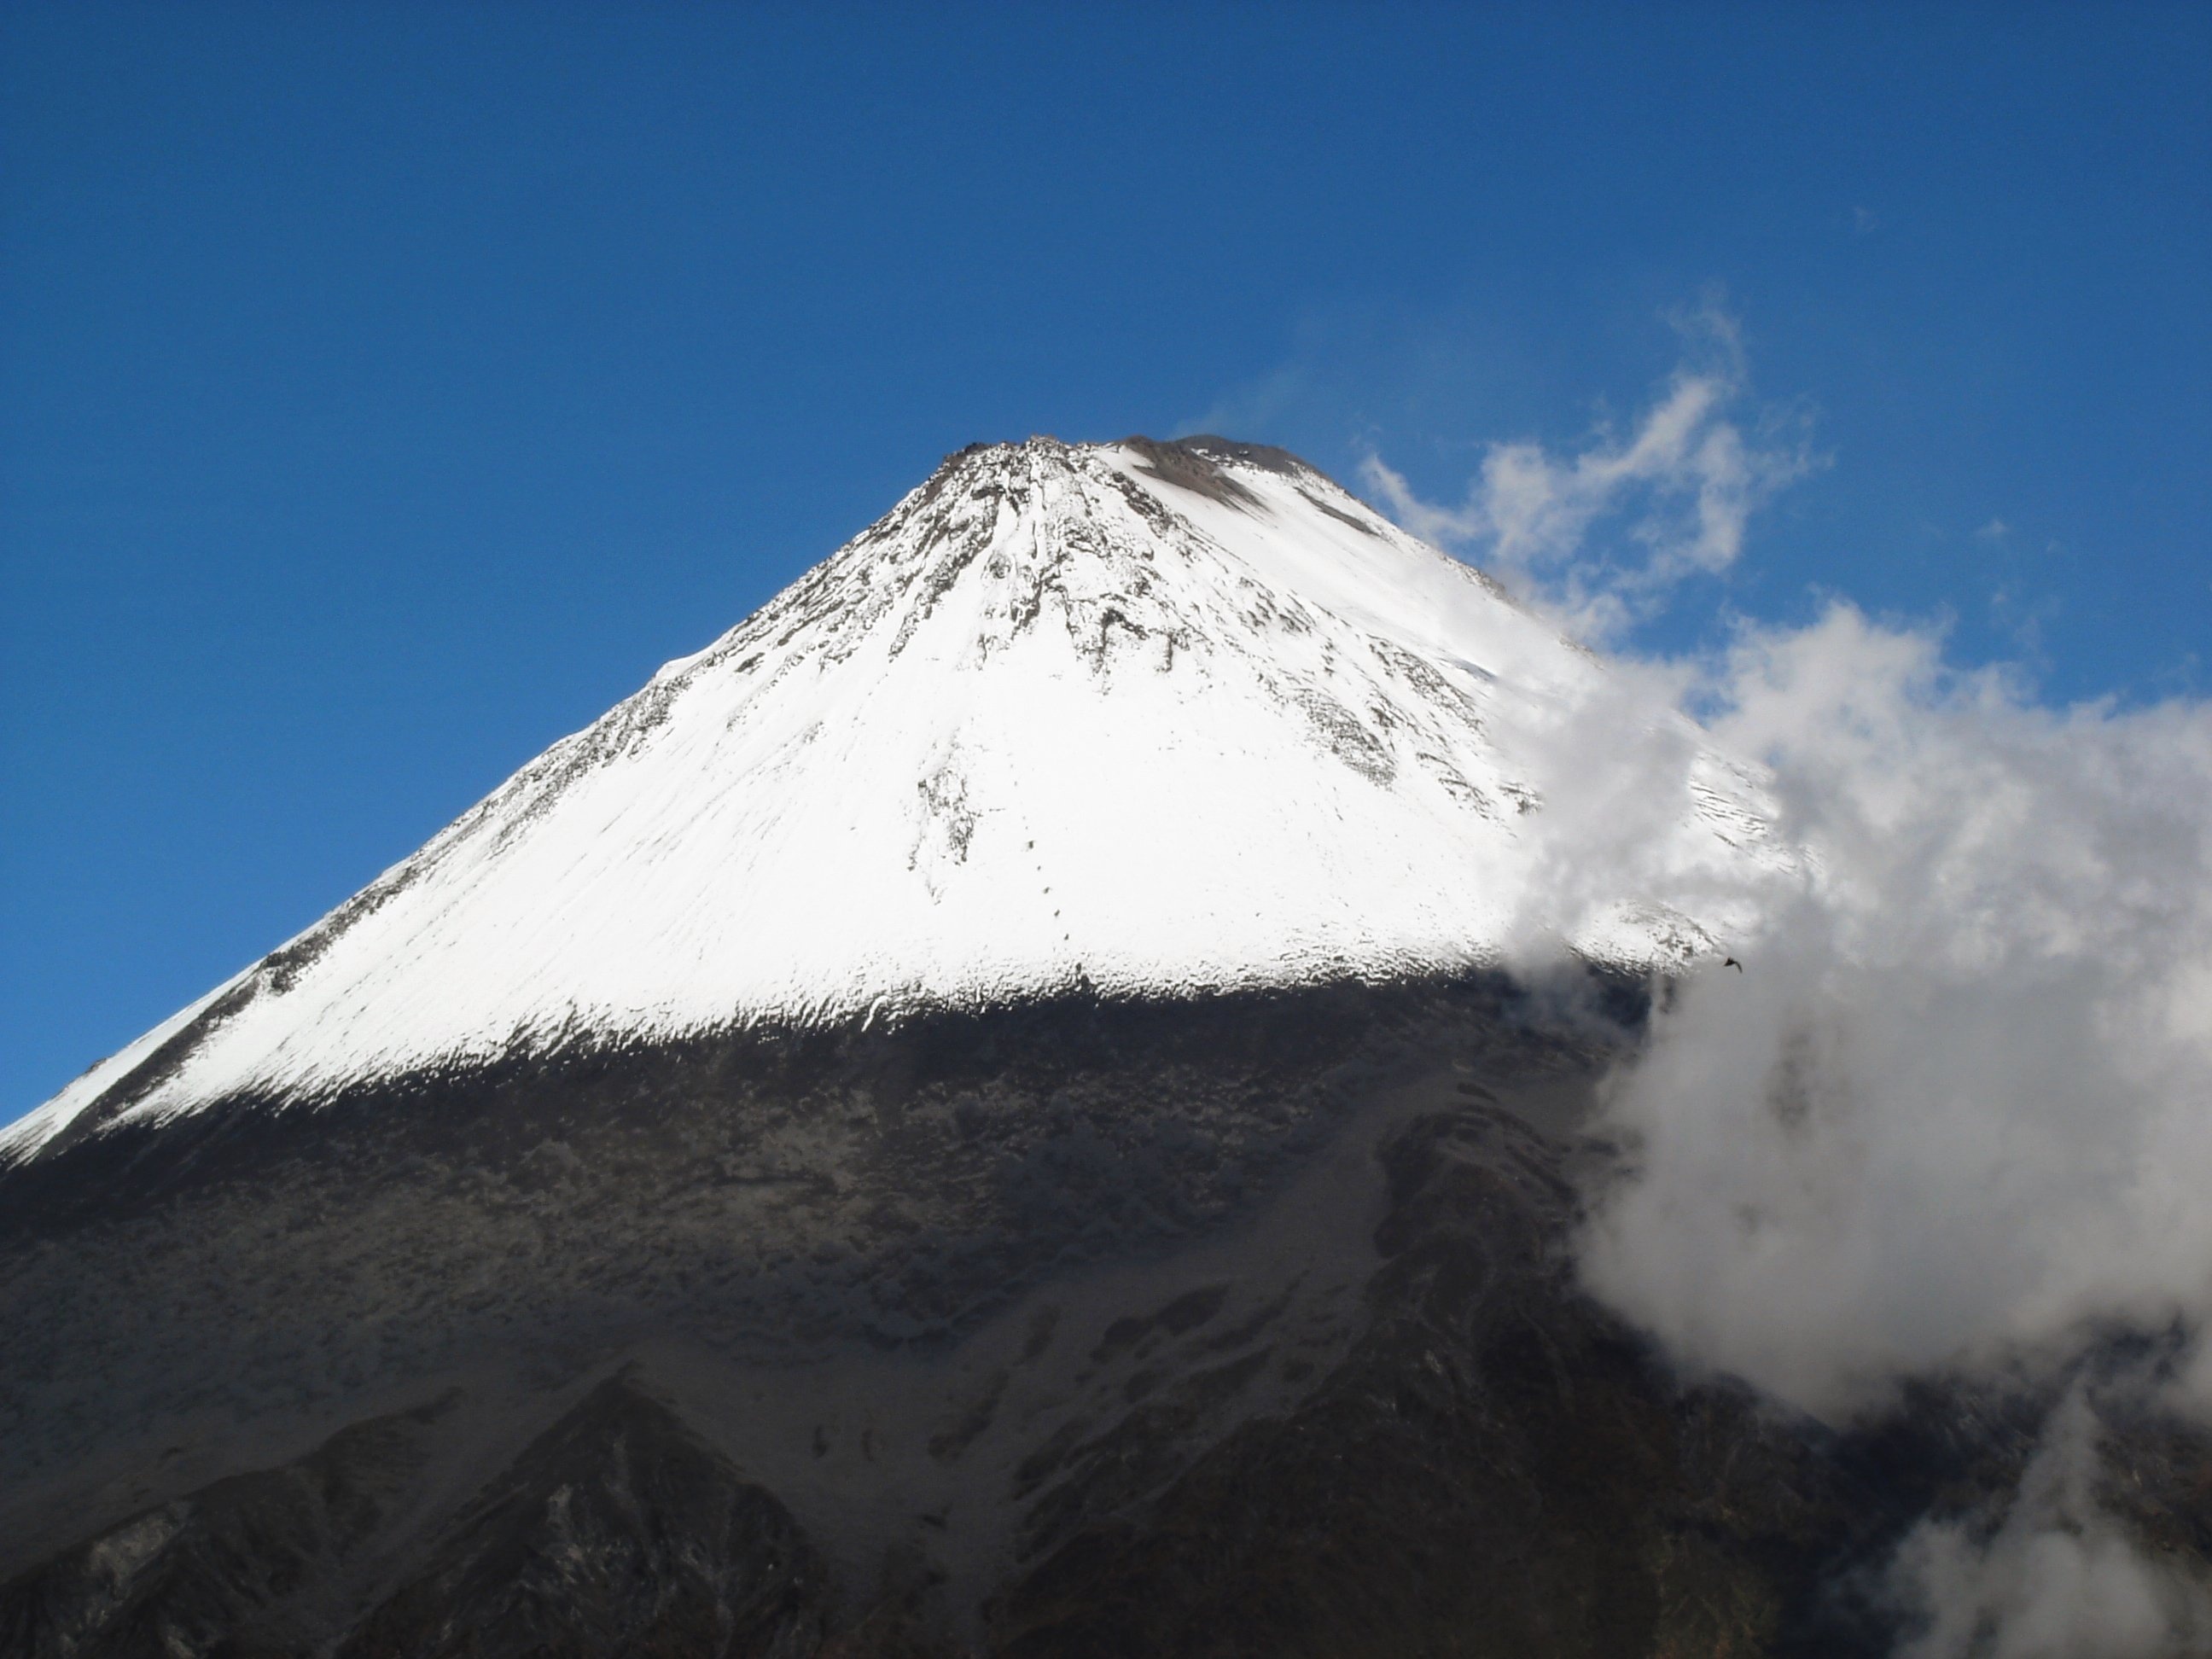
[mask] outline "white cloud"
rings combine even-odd
[[[1461,506],[1445,507],[1425,501],[1378,455],[1363,463],[1362,479],[1410,531],[1440,544],[1465,548],[1564,613],[1570,625],[1587,636],[1606,638],[1656,608],[1667,589],[1690,575],[1723,572],[1737,561],[1750,516],[1778,491],[1818,465],[1801,432],[1770,428],[1750,434],[1732,414],[1746,392],[1741,348],[1734,322],[1711,306],[1679,322],[1693,352],[1630,433],[1601,424],[1577,452],[1562,456],[1528,441],[1491,444]]]
[[[1770,764],[1785,835],[1809,855],[1801,872],[1776,869],[1747,900],[1759,919],[1731,945],[1747,971],[1695,975],[1654,1021],[1647,1049],[1611,1086],[1610,1120],[1639,1147],[1638,1173],[1597,1211],[1583,1255],[1591,1286],[1693,1362],[1738,1374],[1822,1415],[1848,1415],[1911,1372],[2055,1358],[2111,1319],[2201,1332],[2212,1323],[2212,1213],[2200,1176],[2212,1166],[2212,707],[2039,708],[2001,673],[1948,671],[1935,636],[1881,628],[1840,605],[1805,630],[1747,632],[1707,684],[1719,744]]]
[[[2119,1328],[2156,1335],[2171,1358],[2159,1404],[2212,1414],[2212,702],[2045,707],[2014,671],[1952,668],[1937,631],[1875,623],[1840,601],[1807,628],[1745,627],[1716,660],[1613,661],[1610,691],[1564,718],[1543,789],[1553,856],[1531,915],[1573,918],[1625,890],[1650,895],[1710,922],[1745,972],[1703,966],[1662,994],[1639,1051],[1607,1081],[1602,1113],[1628,1164],[1592,1200],[1577,1258],[1585,1285],[1692,1369],[1729,1372],[1831,1421],[1887,1405],[1904,1378],[1942,1372],[2049,1381]],[[1491,445],[1461,507],[1425,503],[1378,457],[1366,479],[1411,529],[1506,567],[1586,629],[1610,629],[1650,611],[1686,575],[1729,568],[1758,507],[1815,464],[1805,445],[1747,437],[1736,416],[1745,383],[1732,330],[1708,314],[1705,357],[1679,372],[1626,436],[1605,429],[1564,457],[1528,442]],[[1912,1659],[2013,1659],[2165,1653],[2212,1641],[2205,1585],[2148,1556],[2096,1502],[2098,1444],[2079,1398],[2052,1416],[2044,1447],[2004,1516],[1918,1528],[1895,1563],[1891,1585],[1921,1623]],[[1717,750],[1744,763],[1775,809],[1775,855],[1751,868],[1689,856],[1668,806]]]
[[[2010,533],[2010,526],[2000,517],[1993,517],[1973,532],[1976,538],[1990,542],[2002,541]]]

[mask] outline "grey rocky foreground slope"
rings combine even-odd
[[[2000,1505],[2033,1449],[2045,1401],[1927,1388],[1886,1421],[1839,1434],[1715,1381],[1687,1381],[1575,1287],[1565,1245],[1580,1189],[1615,1155],[1583,1135],[1594,1082],[1628,1032],[1479,980],[1121,1006],[1076,1000],[882,1028],[768,1035],[419,1079],[310,1112],[241,1103],[164,1130],[93,1139],[0,1176],[1,1651],[27,1655],[1881,1653],[1896,1632],[1867,1574],[1918,1516]],[[2151,1548],[2212,1558],[2212,1446],[2176,1425],[2112,1417],[2131,1523]],[[1636,992],[1611,987],[1613,1013],[1633,1019]]]

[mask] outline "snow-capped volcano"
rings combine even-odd
[[[333,914],[82,1079],[0,1142],[0,1652],[57,1659],[234,1652],[449,1659],[641,1653],[1055,1659],[1109,1653],[1886,1653],[1916,1633],[1841,1591],[1958,1493],[2032,1492],[2045,1399],[1947,1382],[1863,1428],[1820,1423],[1669,1356],[1589,1294],[1577,1264],[1589,1197],[1633,1170],[1605,1106],[1646,1000],[1601,975],[1608,1020],[1547,989],[1559,951],[1634,968],[1736,942],[1769,873],[1818,874],[1766,826],[1758,774],[1716,755],[1672,705],[1281,453],[1207,440],[972,449],[758,614],[546,755]],[[2131,1407],[2100,1422],[2142,1536],[2197,1572],[2212,1440]]]
[[[1280,452],[1208,439],[1079,447],[1041,439],[963,451],[873,526],[746,621],[526,767],[420,850],[305,933],[92,1071],[0,1139],[2,1156],[130,1116],[165,1116],[240,1092],[310,1096],[358,1079],[585,1037],[636,1039],[757,1021],[801,1023],[1078,990],[1143,995],[1449,969],[1491,960],[1533,927],[1599,958],[1650,963],[1711,943],[1698,923],[1629,892],[1596,921],[1545,914],[1534,887],[1547,822],[1530,764],[1607,671],[1469,568],[1407,535],[1310,467]],[[1684,856],[1733,858],[1759,828],[1750,787],[1719,763],[1683,801]]]

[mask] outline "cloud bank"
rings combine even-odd
[[[1805,850],[1801,867],[1775,871],[1751,907],[1757,921],[1730,945],[1747,971],[1693,975],[1654,1024],[1649,1049],[1613,1082],[1609,1117],[1639,1150],[1638,1174],[1598,1212],[1583,1258],[1589,1283],[1695,1362],[1741,1375],[1831,1417],[1875,1402],[1900,1375],[2065,1354],[2112,1320],[2149,1330],[2212,1326],[2212,708],[2045,710],[2000,673],[1947,670],[1934,636],[1881,628],[1841,605],[1808,629],[1747,633],[1707,680],[1719,745],[1769,765],[1784,839]]]
[[[1543,903],[1562,915],[1608,891],[1650,891],[1713,923],[1741,974],[1708,961],[1662,998],[1641,1052],[1607,1082],[1604,1127],[1628,1152],[1624,1175],[1594,1199],[1579,1262],[1590,1290],[1661,1340],[1685,1366],[1734,1374],[1832,1422],[1883,1407],[1910,1376],[1978,1373],[2046,1384],[2116,1332],[2149,1334],[2175,1362],[2157,1378],[2161,1407],[2212,1417],[2212,703],[2048,708],[2015,673],[1949,665],[1937,629],[1879,623],[1839,601],[1807,628],[1740,627],[1731,647],[1709,660],[1615,661],[1613,697],[1647,714],[1624,726],[1620,707],[1590,712],[1589,726],[1633,732],[1637,757],[1593,762],[1546,789],[1564,850]],[[1735,419],[1743,382],[1732,330],[1716,328],[1727,349],[1680,369],[1631,434],[1601,433],[1578,454],[1492,445],[1459,508],[1425,506],[1378,457],[1367,478],[1409,527],[1479,555],[1568,626],[1610,632],[1649,612],[1683,576],[1732,564],[1756,507],[1814,464],[1806,447],[1754,441]],[[2077,1394],[2046,1425],[2045,1448],[2001,1517],[1922,1524],[1893,1565],[1891,1590],[1917,1630],[1914,1656],[2175,1653],[2212,1639],[2202,1586],[2145,1555],[2096,1501],[2094,1420]],[[1751,878],[1685,860],[1660,807],[1713,764],[1751,768],[1774,808],[1773,856]]]

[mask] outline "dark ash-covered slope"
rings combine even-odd
[[[1581,1138],[1594,1082],[1626,1030],[1549,1020],[1501,980],[1124,1006],[1086,1001],[416,1081],[409,1095],[205,1120],[197,1138],[98,1143],[0,1182],[13,1229],[0,1253],[9,1331],[0,1632],[25,1653],[1612,1654],[1884,1651],[1890,1615],[1850,1585],[1920,1514],[2002,1496],[2033,1449],[2042,1402],[1926,1394],[1892,1421],[1842,1437],[1719,1382],[1692,1384],[1576,1287],[1566,1248],[1579,1178],[1607,1152]],[[2133,1430],[2144,1525],[2173,1549],[2203,1549],[2212,1448],[2168,1425]]]

